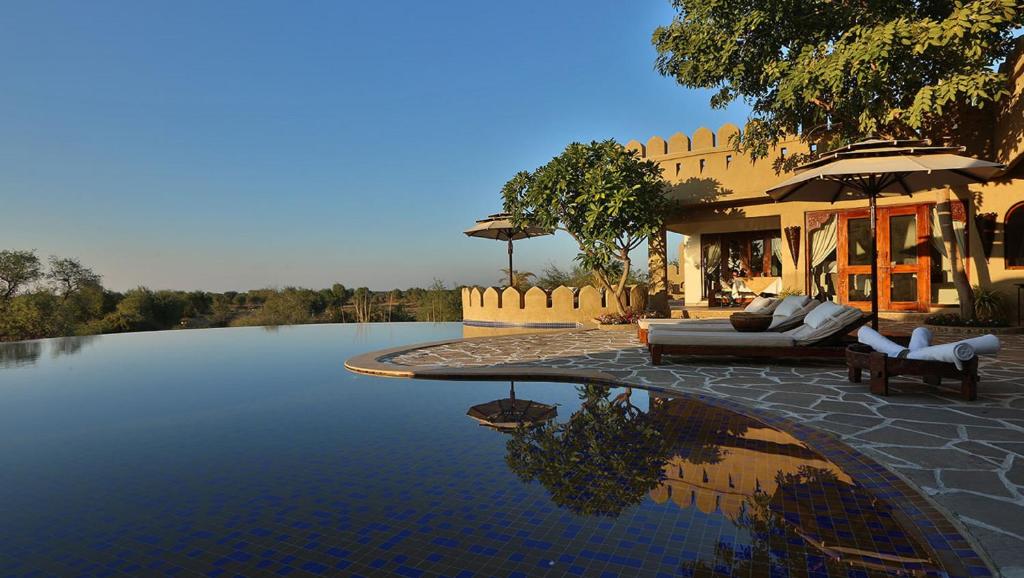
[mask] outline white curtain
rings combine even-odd
[[[835,284],[831,278],[837,271],[836,255],[838,219],[837,214],[832,214],[826,222],[818,229],[809,234],[810,250],[810,265],[809,269],[812,276],[813,290],[816,296],[822,293],[826,298],[834,299],[836,290]]]
[[[837,245],[837,219],[834,213],[820,228],[811,233],[810,244],[811,242],[811,269],[817,267],[824,263],[836,249]],[[828,272],[835,272],[835,260],[834,260]]]
[[[773,237],[771,240],[771,246],[773,270],[768,272],[772,276],[781,276],[782,250],[782,242],[781,238]],[[774,271],[776,261],[778,263],[779,271]]]
[[[947,254],[939,220],[937,206],[933,206],[930,211],[931,215],[931,237],[932,243],[941,258],[943,273],[952,273],[952,265],[948,254]],[[960,220],[952,219],[953,227],[957,251],[961,259],[966,259],[966,239],[965,222]],[[947,283],[952,281],[951,277],[943,280]]]

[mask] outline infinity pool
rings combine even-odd
[[[898,574],[959,575],[970,572],[947,545],[959,539],[903,507],[906,492],[883,485],[871,462],[851,467],[829,448],[812,447],[786,432],[716,403],[641,390],[607,389],[588,384],[515,383],[516,399],[557,406],[557,417],[534,428],[502,433],[467,417],[470,407],[509,397],[510,382],[455,382],[384,379],[345,372],[344,359],[371,350],[462,335],[461,325],[383,324],[196,330],[0,344],[0,575],[5,576],[678,576],[861,576]]]

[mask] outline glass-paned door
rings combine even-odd
[[[878,300],[880,310],[897,311],[927,311],[930,304],[930,223],[927,204],[919,206],[878,208],[877,239],[871,237],[868,210],[848,211],[840,214],[838,242],[839,295],[842,302],[869,309],[871,298],[871,248],[877,241],[878,259]]]

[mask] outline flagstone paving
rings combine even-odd
[[[895,378],[891,383],[895,394],[885,397],[869,394],[866,384],[849,384],[843,362],[780,360],[770,363],[734,359],[666,358],[664,365],[655,368],[633,332],[591,330],[492,337],[410,348],[375,358],[377,366],[399,370],[445,370],[451,373],[481,371],[524,375],[536,371],[601,371],[625,385],[650,386],[724,398],[826,431],[902,475],[961,522],[1005,576],[1024,576],[1024,335],[1002,335],[1003,350],[997,358],[982,358],[978,401],[964,402],[953,389],[938,391],[921,384],[916,378]],[[957,335],[936,335],[937,342],[956,340]]]

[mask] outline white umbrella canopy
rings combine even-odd
[[[513,285],[513,241],[535,237],[554,234],[554,230],[528,225],[519,228],[513,224],[510,215],[506,213],[491,214],[487,218],[478,220],[475,225],[463,232],[468,236],[502,241],[506,241],[508,245],[509,269],[509,286]]]
[[[815,160],[798,167],[795,175],[768,190],[767,194],[777,201],[833,202],[854,199],[868,199],[870,204],[870,230],[872,238],[876,239],[876,201],[879,196],[907,195],[924,190],[986,182],[1005,169],[1004,165],[960,155],[964,147],[933,146],[928,140],[886,140],[870,139],[822,154]],[[878,299],[877,288],[877,247],[872,245],[871,266],[872,325],[877,328]]]

